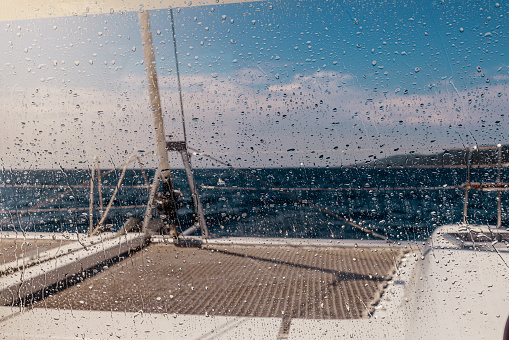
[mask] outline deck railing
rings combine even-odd
[[[471,165],[472,149],[467,148],[468,155],[467,158],[467,181],[463,185],[465,192],[463,215],[463,224],[467,224],[469,193],[470,190],[493,191],[497,191],[497,228],[501,228],[502,206],[502,191],[506,191],[509,190],[509,183],[502,182],[501,174],[502,170],[502,145],[498,144],[497,146],[484,148],[497,149],[497,181],[494,183],[489,183],[471,182],[471,173],[472,163]],[[474,152],[479,149],[474,145],[473,150]]]

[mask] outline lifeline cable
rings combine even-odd
[[[28,213],[36,211],[39,208],[60,198],[64,196],[70,192],[72,192],[72,188],[70,188],[62,193],[55,196],[29,209],[24,210],[16,214],[16,215],[4,220],[0,221],[0,226],[2,226]],[[78,185],[78,187],[84,187],[90,184],[90,180],[88,180]],[[113,172],[116,169],[113,169],[109,171],[101,175],[105,176]]]

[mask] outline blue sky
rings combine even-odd
[[[424,1],[409,2],[339,1],[261,2],[187,8],[174,10],[187,132],[191,145],[205,152],[213,153],[239,166],[340,166],[409,151],[427,153],[462,145],[506,143],[509,127],[505,116],[508,108],[508,5],[502,2]],[[2,23],[4,29],[0,34],[2,82],[0,88],[5,120],[0,146],[3,167],[86,167],[93,155],[100,154],[108,161],[118,164],[131,153],[142,150],[148,164],[152,165],[153,136],[147,98],[141,41],[136,13],[103,15]],[[167,134],[176,140],[182,138],[170,21],[167,10],[151,11],[151,17]],[[197,158],[194,163],[199,166],[215,166]]]

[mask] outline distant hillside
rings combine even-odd
[[[417,154],[411,154],[397,155],[368,162],[365,166],[370,167],[458,167],[467,166],[468,152],[464,149],[455,149],[446,149],[439,153],[427,155]],[[496,165],[498,162],[498,149],[494,146],[480,146],[477,150],[472,150],[471,159],[472,166],[477,166]],[[509,163],[509,145],[502,145],[502,163]]]

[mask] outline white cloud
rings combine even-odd
[[[500,81],[505,81],[509,80],[509,75],[495,75],[491,77],[493,80]]]
[[[345,74],[334,72],[328,71],[323,72],[317,72],[311,75],[295,75],[292,81],[288,84],[274,85],[270,86],[269,90],[276,92],[281,92],[315,88],[320,89],[323,87],[325,87],[324,91],[331,88],[340,87],[347,84],[353,80],[353,76],[349,74]]]
[[[253,68],[226,75],[197,74],[181,76],[187,133],[190,145],[208,153],[216,153],[238,166],[297,166],[301,163],[318,166],[347,164],[357,160],[361,160],[383,148],[391,151],[396,148],[426,152],[430,150],[430,140],[436,140],[440,147],[459,146],[458,134],[470,130],[480,142],[498,139],[509,130],[509,126],[499,116],[508,109],[507,86],[497,85],[470,91],[432,92],[416,95],[366,92],[355,85],[350,74],[325,71],[293,76],[289,82],[273,79],[256,82],[264,77],[261,70]],[[110,91],[94,88],[75,88],[71,94],[65,86],[50,81],[38,86],[39,90],[7,87],[0,91],[1,104],[8,119],[1,128],[0,146],[4,167],[54,167],[58,164],[64,167],[83,167],[96,154],[119,165],[130,154],[139,150],[152,151],[154,147],[152,119],[149,109],[144,75],[130,75],[112,82]],[[180,108],[176,79],[172,76],[161,76],[159,80],[162,104],[165,115],[166,134],[182,140]],[[475,130],[482,125],[493,127],[498,120],[499,131]],[[194,165],[210,167],[213,163],[195,160]],[[156,165],[147,156],[148,167]]]

